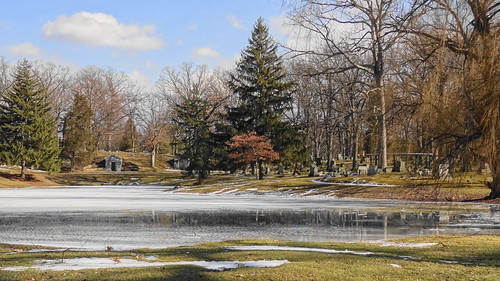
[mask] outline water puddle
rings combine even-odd
[[[264,268],[277,267],[290,262],[286,260],[269,260],[247,261],[193,261],[171,262],[149,262],[123,258],[73,258],[75,259],[55,260],[39,260],[35,261],[35,265],[29,267],[23,266],[2,268],[1,270],[10,271],[23,271],[28,269],[49,270],[55,271],[72,270],[95,269],[124,268],[152,267],[163,266],[196,266],[205,268],[214,271],[222,271],[245,267]]]

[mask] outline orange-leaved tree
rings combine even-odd
[[[226,143],[232,152],[229,156],[240,163],[255,163],[256,167],[258,171],[256,175],[258,179],[263,179],[264,174],[262,167],[262,163],[279,159],[279,155],[273,148],[269,140],[264,136],[260,136],[254,131],[247,134],[238,135],[233,137]]]

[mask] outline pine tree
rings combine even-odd
[[[211,160],[213,153],[213,148],[210,129],[212,125],[210,118],[213,112],[209,102],[200,98],[194,98],[190,99],[185,99],[182,103],[174,105],[177,117],[174,121],[178,125],[182,132],[182,141],[180,145],[181,157],[190,163],[186,170],[191,174],[195,171],[198,173],[198,179],[199,183],[208,176],[208,172],[211,168]]]
[[[70,160],[71,170],[74,171],[77,166],[83,166],[90,164],[93,153],[95,149],[94,140],[92,132],[92,122],[93,114],[89,102],[85,96],[77,94],[74,99],[73,105],[70,111],[66,116],[64,120],[63,137],[63,148],[62,155]]]
[[[0,141],[0,158],[6,163],[21,166],[21,178],[25,179],[25,168],[31,166],[44,169],[50,172],[57,172],[60,168],[59,154],[60,154],[56,129],[56,121],[50,112],[50,106],[44,91],[33,75],[31,64],[25,60],[19,63],[13,78],[14,82],[4,95],[0,104],[0,131],[2,138]]]
[[[282,60],[277,54],[278,45],[268,33],[268,27],[263,23],[263,19],[259,18],[254,27],[248,46],[242,53],[242,58],[237,64],[236,72],[231,77],[229,84],[233,92],[238,98],[238,105],[232,108],[228,108],[227,120],[237,130],[239,135],[255,131],[258,135],[267,137],[273,145],[275,151],[279,151],[283,160],[296,161],[287,156],[297,154],[293,151],[303,148],[303,139],[300,135],[302,131],[301,126],[291,123],[285,119],[285,113],[291,109],[294,82],[287,80],[285,70],[282,64]]]
[[[291,101],[291,92],[293,84],[285,80],[285,74],[280,57],[277,54],[277,45],[269,35],[267,26],[263,24],[263,19],[260,17],[254,27],[248,46],[242,53],[242,57],[237,66],[236,73],[231,76],[230,85],[234,94],[238,96],[239,106],[230,109],[228,118],[236,129],[241,133],[248,133],[252,131],[256,131],[258,135],[271,137],[276,128],[282,121],[284,112],[289,109],[289,105]]]
[[[136,147],[139,136],[134,122],[130,117],[126,122],[124,128],[124,132],[123,137],[120,144],[120,150],[122,151],[126,151],[128,150],[132,152],[135,152]]]

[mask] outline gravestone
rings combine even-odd
[[[312,177],[316,176],[317,172],[318,174],[318,169],[316,165],[313,164],[310,166],[309,175],[307,176]]]
[[[375,165],[369,165],[368,167],[368,171],[367,173],[369,176],[374,175],[376,175],[378,172],[377,166]]]
[[[393,167],[392,172],[401,172],[403,171],[404,163],[403,161],[395,161]]]
[[[486,175],[491,174],[491,170],[488,163],[486,163],[482,161],[479,162],[480,169],[479,170],[480,174]]]
[[[317,166],[321,166],[322,162],[322,158],[321,157],[317,157],[315,160],[316,167]]]
[[[340,164],[338,167],[337,172],[343,174],[345,172],[345,168],[343,164]]]
[[[434,178],[441,180],[450,180],[452,179],[451,175],[449,171],[449,164],[443,163],[444,164],[439,164],[437,168],[434,172]]]
[[[358,175],[368,174],[368,166],[362,165],[363,166],[358,166]]]
[[[282,165],[280,165],[278,166],[278,170],[277,174],[282,175],[284,174],[284,169]]]

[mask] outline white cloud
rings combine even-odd
[[[141,72],[136,69],[135,69],[129,74],[128,75],[131,80],[135,81],[137,84],[139,86],[145,89],[149,89],[153,87],[153,86],[148,76],[145,74]]]
[[[232,15],[227,17],[228,20],[234,28],[241,29],[245,29],[246,27],[246,26],[242,24],[236,16]]]
[[[41,50],[38,47],[31,43],[23,43],[15,45],[9,46],[7,48],[10,56],[26,57],[30,57],[37,56],[41,54]]]
[[[43,33],[46,38],[86,45],[91,46],[108,46],[128,50],[149,50],[158,49],[164,46],[164,42],[154,34],[155,27],[152,25],[141,26],[121,23],[111,15],[100,13],[79,12],[69,17],[64,15],[60,16],[53,22],[49,22],[43,26]]]
[[[274,34],[277,34],[280,42],[284,45],[293,49],[300,50],[309,50],[316,49],[324,44],[324,39],[317,33],[311,30],[315,30],[302,27],[286,16],[275,16],[270,19],[270,27]],[[332,21],[327,26],[332,40],[339,40],[355,33],[362,29],[361,25],[353,24],[344,24]]]
[[[290,21],[287,17],[283,16],[275,16],[270,18],[270,25],[271,29],[281,35],[285,36],[289,36],[292,32],[290,28]]]
[[[198,25],[196,24],[192,24],[189,26],[188,27],[189,30],[193,30],[193,31],[198,29]]]
[[[221,56],[221,54],[215,50],[209,47],[201,47],[203,48],[198,48],[193,51],[192,56],[192,57],[197,58],[217,58]]]
[[[218,67],[224,70],[231,70],[235,68],[236,67],[236,63],[240,60],[241,56],[241,54],[239,53],[230,58],[221,59],[217,64],[217,68]]]

